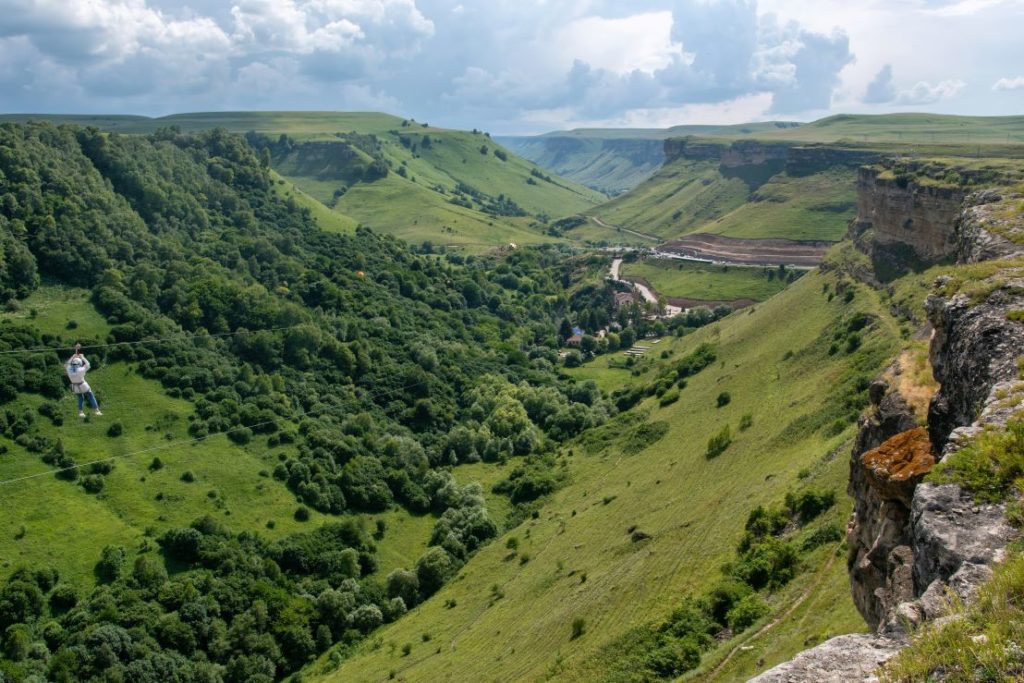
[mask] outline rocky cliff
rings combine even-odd
[[[740,140],[730,143],[691,137],[666,139],[664,143],[664,154],[666,163],[679,159],[717,161],[723,169],[734,169],[752,166],[775,165],[779,171],[785,170],[789,175],[800,176],[817,173],[836,166],[855,168],[878,160],[880,154],[875,151],[844,146],[819,144],[802,145],[754,140]]]
[[[925,305],[932,332],[929,357],[939,389],[928,405],[928,429],[920,427],[906,400],[884,380],[871,385],[871,412],[863,418],[851,453],[848,491],[854,500],[854,511],[848,526],[848,565],[852,598],[873,632],[835,638],[753,679],[762,683],[773,682],[873,680],[872,671],[906,645],[908,631],[924,621],[943,617],[952,598],[969,599],[1018,533],[1006,523],[1003,505],[979,505],[956,484],[937,485],[923,480],[936,462],[963,448],[981,430],[1005,428],[1008,420],[1019,417],[1024,399],[1024,381],[1019,380],[1018,359],[1024,351],[1024,326],[1010,313],[1024,309],[1024,267],[1010,263],[983,279],[970,281],[970,294],[957,292],[958,281],[939,277]],[[988,257],[1004,258],[1023,255],[1015,240],[1024,220],[1016,208],[1017,194],[991,191],[967,196],[900,185],[878,177],[877,170],[862,175],[862,201],[886,208],[873,215],[916,250],[919,246],[924,254],[947,255],[964,264]],[[927,229],[901,228],[900,214],[921,217],[931,225]]]
[[[964,262],[1013,257],[1024,254],[1024,236],[1019,207],[1022,202],[1020,193],[1003,189],[976,190],[977,187],[1006,185],[1015,181],[1014,174],[1004,170],[968,168],[927,160],[886,159],[876,164],[861,167],[858,173],[858,195],[857,216],[853,228],[855,234],[870,234],[869,250],[876,263],[885,263],[898,269],[917,263],[932,263],[949,259]]]

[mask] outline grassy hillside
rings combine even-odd
[[[726,300],[749,299],[762,301],[785,289],[787,285],[786,276],[778,277],[777,269],[707,264],[673,259],[647,259],[639,261],[624,263],[620,271],[622,276],[640,278],[649,283],[659,295],[677,298],[689,298],[707,300]]]
[[[273,168],[300,190],[342,216],[325,221],[345,231],[361,223],[417,243],[425,241],[479,251],[513,242],[527,244],[555,241],[546,235],[545,221],[580,212],[605,200],[605,195],[574,182],[555,177],[511,153],[483,133],[442,129],[387,114],[368,112],[217,112],[179,114],[157,118],[121,116],[25,115],[0,116],[0,122],[36,119],[91,126],[127,134],[147,134],[172,125],[186,132],[222,128],[230,132],[259,134],[274,143],[283,133],[292,140],[285,151],[274,147]],[[391,169],[383,177],[363,179],[364,170],[378,157]]]
[[[723,176],[716,162],[701,160],[678,159],[666,164],[650,178],[630,192],[591,210],[587,213],[599,216],[604,222],[669,239],[695,231],[737,209],[746,202],[751,192],[750,185],[743,178]],[[615,236],[612,232],[607,239],[614,241]]]
[[[266,156],[225,131],[108,136],[99,131],[34,124],[0,129],[0,389],[0,495],[4,500],[0,545],[0,629],[35,643],[32,658],[21,648],[3,648],[0,667],[4,680],[153,679],[146,671],[159,670],[178,680],[272,681],[286,677],[335,643],[352,644],[437,590],[512,513],[509,495],[492,492],[513,456],[547,452],[612,412],[595,388],[572,386],[555,372],[559,322],[606,296],[602,290],[569,302],[561,250],[516,250],[494,259],[441,258],[411,251],[393,237],[344,225],[266,166]],[[104,416],[77,417],[61,366],[76,339],[84,344]],[[391,570],[414,565],[425,578],[397,599],[384,587]],[[92,658],[97,639],[111,642],[120,654]]]
[[[918,113],[899,113],[879,115],[834,115],[796,128],[759,132],[757,137],[805,142],[835,142],[841,140],[860,142],[916,143],[1017,145],[1024,144],[1024,116],[1000,116],[996,117],[964,116]]]
[[[700,231],[719,234],[736,238],[780,238],[803,240],[839,241],[845,235],[849,222],[856,214],[856,175],[853,170],[836,168],[814,175],[792,177],[784,173],[774,176],[766,183],[758,188],[742,206],[700,227]]]
[[[843,455],[867,381],[898,349],[897,327],[872,291],[853,285],[851,301],[825,295],[836,283],[829,277],[812,273],[772,300],[683,338],[663,340],[656,357],[642,360],[638,376],[608,355],[571,372],[578,379],[598,379],[605,388],[653,381],[664,367],[704,342],[716,345],[719,361],[690,379],[679,401],[662,408],[653,397],[635,410],[668,428],[664,437],[640,451],[622,447],[636,426],[636,418],[620,421],[562,453],[571,483],[553,495],[537,517],[510,531],[480,553],[447,588],[351,654],[326,659],[311,671],[324,681],[441,680],[619,680],[609,659],[625,661],[631,629],[663,620],[686,595],[711,587],[743,531],[743,519],[754,506],[779,500],[788,490],[807,485],[843,490],[847,466]],[[772,611],[758,626],[786,612],[778,626],[750,642],[715,675],[720,680],[742,680],[759,667],[769,666],[805,646],[805,640],[863,627],[848,597],[845,575],[831,558],[835,545],[803,556],[801,578],[769,599]],[[859,312],[868,313],[871,330],[855,353],[829,356],[834,334]],[[726,452],[711,461],[704,454],[708,438],[728,423],[736,436]],[[736,642],[706,656],[704,667],[712,667]],[[733,401],[719,409],[714,398],[727,389]],[[845,518],[844,503],[829,513],[836,524]],[[747,412],[753,424],[746,432],[735,429]],[[635,528],[651,537],[638,543],[629,538]],[[573,638],[572,622],[582,618],[583,634]],[[516,538],[518,550],[510,554],[508,539]]]

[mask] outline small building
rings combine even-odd
[[[574,334],[566,340],[566,345],[570,346],[580,347],[582,340],[582,334]]]
[[[616,292],[614,295],[614,299],[613,304],[616,309],[619,309],[634,302],[635,300],[635,295],[631,292]]]

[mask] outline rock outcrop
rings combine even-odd
[[[798,654],[794,659],[779,665],[752,679],[749,683],[798,683],[802,682],[827,683],[843,683],[874,682],[878,680],[874,673],[878,667],[898,652],[902,645],[890,639],[869,634],[852,634],[833,638],[814,648]]]
[[[910,177],[896,174],[883,166],[864,166],[858,173],[858,208],[857,221],[862,228],[872,228],[874,242],[882,251],[888,247],[909,248],[917,258],[926,261],[937,261],[955,255],[957,248],[955,230],[965,192],[957,185],[942,185],[915,181]]]
[[[1024,194],[989,189],[973,193],[966,198],[958,220],[956,235],[958,251],[962,260],[967,263],[999,259],[1010,259],[1024,256]]]
[[[664,152],[666,163],[679,159],[718,161],[723,169],[737,169],[743,167],[773,165],[791,175],[797,176],[813,174],[837,166],[853,169],[878,160],[880,155],[877,151],[839,145],[821,144],[799,145],[787,142],[776,142],[768,143],[757,140],[738,140],[732,143],[716,142],[691,137],[666,139],[664,143]]]
[[[1017,322],[1024,307],[1024,267],[1005,266],[987,278],[970,282],[968,293],[957,293],[954,280],[939,277],[925,307],[933,330],[929,354],[934,376],[940,385],[929,406],[927,430],[919,426],[904,398],[882,381],[870,386],[871,412],[861,423],[851,456],[848,491],[855,503],[847,534],[850,581],[854,602],[875,633],[834,638],[753,679],[760,682],[802,682],[874,680],[872,672],[907,643],[907,629],[947,615],[951,597],[969,600],[1019,533],[1006,522],[1004,505],[979,505],[971,494],[954,484],[934,484],[922,480],[934,464],[963,448],[982,431],[1005,429],[1008,421],[1024,417],[1024,386],[1017,360],[1024,354],[1024,322]],[[1016,243],[1018,229],[1024,236],[1024,218],[1013,212],[1016,196],[984,191],[963,199],[963,207],[940,207],[937,202],[956,202],[955,196],[903,187],[863,174],[862,203],[883,192],[888,210],[872,214],[886,221],[881,230],[908,230],[904,244],[922,255],[953,255],[960,263],[1024,255]],[[900,226],[899,210],[936,222],[921,233]],[[928,211],[918,205],[929,200],[935,203]],[[873,225],[877,240],[880,225]]]

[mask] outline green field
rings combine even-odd
[[[311,679],[330,681],[437,680],[605,680],[607,657],[614,657],[626,630],[662,619],[684,594],[710,587],[741,533],[745,514],[755,505],[774,501],[801,482],[843,490],[848,468],[843,454],[855,428],[852,422],[830,437],[820,425],[831,422],[822,412],[846,390],[840,388],[854,376],[872,377],[898,350],[898,329],[873,291],[858,286],[852,303],[829,302],[821,289],[833,278],[817,273],[805,276],[783,294],[686,337],[667,339],[657,347],[670,358],[651,358],[638,378],[628,369],[609,368],[605,356],[571,373],[578,379],[597,378],[606,389],[634,382],[650,382],[660,369],[704,341],[717,345],[720,361],[691,379],[679,402],[661,409],[653,398],[637,409],[650,420],[667,422],[669,434],[639,454],[625,455],[616,444],[637,418],[611,427],[573,447],[569,458],[570,484],[553,495],[539,515],[484,548],[452,583],[400,621],[384,628],[339,665],[324,659],[308,672]],[[704,659],[706,669],[740,643],[745,647],[716,676],[716,680],[741,680],[828,635],[864,628],[850,601],[842,557],[832,561],[833,545],[806,556],[800,578],[771,599],[774,617],[799,601],[799,606],[774,629],[754,640],[727,643]],[[877,316],[874,330],[857,353],[824,361],[833,330],[859,310]],[[727,452],[711,462],[704,457],[705,442],[722,424],[736,424],[745,412],[753,415],[753,426],[738,436]],[[529,562],[509,561],[506,538],[516,537]],[[627,530],[636,526],[653,536],[640,547],[630,542]],[[586,620],[586,634],[573,641],[569,625],[577,616]],[[849,504],[844,499],[828,516],[838,524],[845,519]],[[729,390],[734,400],[724,408],[715,408],[715,395]]]
[[[640,261],[624,263],[620,271],[623,276],[641,278],[650,283],[658,294],[668,297],[701,299],[709,301],[720,300],[752,299],[756,301],[762,301],[776,294],[787,286],[785,277],[779,279],[777,269],[771,268],[730,266],[669,259],[648,259]]]
[[[755,191],[747,203],[700,228],[701,232],[714,233],[736,238],[781,238],[799,240],[839,241],[846,233],[849,221],[856,215],[856,173],[850,169],[835,168],[824,172],[808,176],[792,177],[784,173],[776,175]]]
[[[828,117],[798,127],[767,132],[758,132],[755,137],[802,142],[835,142],[843,140],[856,142],[923,143],[966,145],[977,144],[1004,145],[1024,145],[1024,116],[999,116],[995,117],[947,115],[923,113],[899,113],[879,115],[857,115],[841,114]]]

